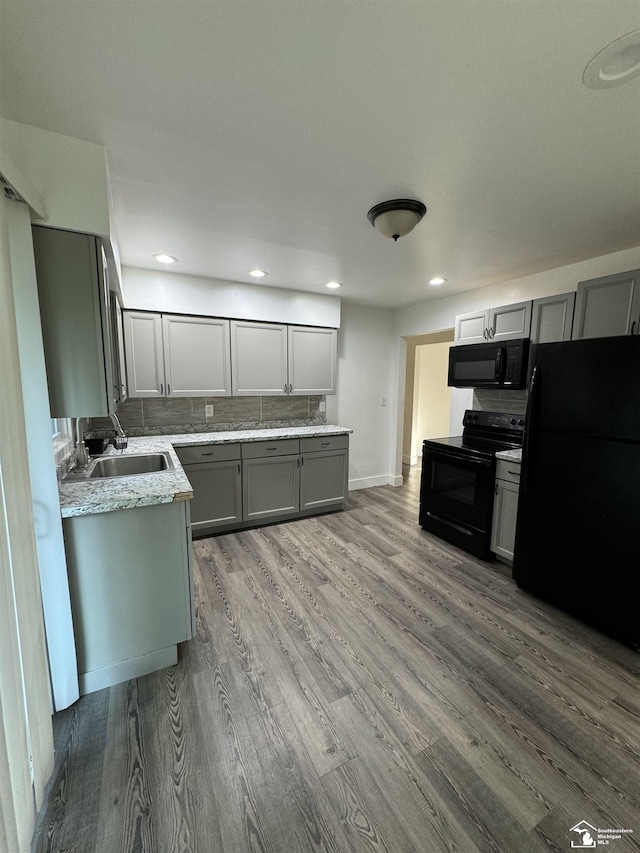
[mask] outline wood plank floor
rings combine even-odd
[[[640,655],[517,589],[503,565],[478,561],[418,529],[418,475],[414,471],[403,488],[385,487],[351,493],[345,512],[196,542],[197,638],[182,647],[180,665],[85,697],[54,719],[57,766],[34,838],[33,853],[179,853],[303,853],[307,851],[438,851],[520,853],[567,850],[580,838],[569,830],[583,819],[594,827],[634,830],[607,846],[614,853],[640,849]]]

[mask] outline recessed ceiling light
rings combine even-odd
[[[176,257],[163,253],[153,254],[153,258],[159,262],[165,264],[174,264],[178,262],[178,260]]]
[[[335,281],[331,281],[327,282],[326,287],[333,289],[336,289],[341,287],[343,285],[339,282]]]
[[[583,74],[583,82],[586,87],[594,89],[608,88],[622,84],[640,74],[640,29],[629,33],[615,40],[598,53],[588,64]]]
[[[429,284],[433,286],[439,286],[443,284],[448,280],[442,277],[435,277],[430,280],[429,279]]]
[[[256,278],[262,278],[267,276],[268,274],[266,271],[258,269],[254,269],[249,271],[249,275]]]

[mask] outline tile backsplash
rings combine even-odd
[[[319,411],[320,403],[325,401],[325,396],[260,397],[256,396],[234,397],[153,398],[131,399],[118,406],[117,414],[124,431],[131,436],[196,432],[207,432],[270,427],[326,424],[326,414]],[[97,437],[107,437],[113,434],[113,427],[109,419],[93,418],[91,422],[91,435]],[[207,417],[205,411],[207,405],[212,406],[213,414]]]
[[[526,413],[527,397],[527,390],[500,390],[496,391],[481,389],[474,389],[473,396],[473,408],[485,411],[490,411],[503,412],[523,415]]]

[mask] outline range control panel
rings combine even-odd
[[[463,425],[466,430],[474,430],[475,428],[485,431],[495,431],[501,433],[522,433],[525,425],[525,420],[524,415],[509,413],[496,412],[477,410],[466,410],[463,420]]]

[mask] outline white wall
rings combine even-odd
[[[9,206],[16,204],[0,196],[0,363],[3,367],[0,385],[0,848],[20,853],[29,851],[35,817],[34,802],[41,806],[45,783],[53,766],[53,747],[47,662],[32,509],[22,388],[13,293],[15,284],[10,263]]]
[[[372,308],[365,308],[343,303],[341,328],[338,334],[338,362],[337,395],[326,397],[328,422],[353,428],[350,444],[350,490],[388,484],[390,471],[389,441],[391,420],[395,415],[391,390],[394,383],[389,354],[392,348],[392,312]],[[381,406],[381,397],[387,397],[387,406]]]
[[[302,292],[179,274],[162,271],[156,271],[122,266],[122,288],[125,309],[194,314],[281,323],[335,327],[340,327],[340,297]]]

